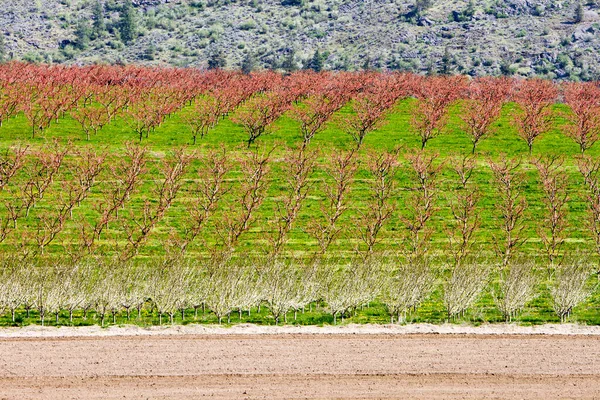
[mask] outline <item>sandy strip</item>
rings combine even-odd
[[[600,399],[600,336],[534,335],[379,335],[375,334],[301,335],[286,334],[280,335],[202,335],[27,338],[0,339],[0,399],[39,400],[73,399],[84,400],[141,399],[172,400],[212,398],[222,400],[261,399],[507,399]]]
[[[451,324],[434,325],[430,324],[392,325],[378,325],[370,324],[360,325],[354,324],[335,326],[295,326],[289,325],[276,327],[247,324],[241,324],[228,327],[223,327],[211,325],[190,325],[140,327],[131,325],[102,328],[98,326],[80,327],[43,327],[35,325],[18,328],[0,328],[0,338],[31,338],[88,337],[141,336],[200,335],[315,335],[386,335],[431,334],[480,335],[581,335],[596,336],[600,335],[600,326],[589,326],[574,324],[550,324],[535,326],[521,326],[514,324],[488,324],[479,326]]]

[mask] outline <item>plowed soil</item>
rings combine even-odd
[[[479,335],[200,335],[37,338],[0,338],[0,399],[334,399],[564,399],[600,399],[600,338],[596,336]]]

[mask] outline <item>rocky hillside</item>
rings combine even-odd
[[[138,63],[205,67],[210,64],[238,68],[245,59],[247,68],[300,68],[307,65],[332,69],[378,68],[431,72],[467,73],[472,75],[499,74],[548,77],[562,79],[600,79],[600,20],[596,2],[580,3],[576,0],[328,0],[136,0],[13,0],[3,2],[0,14],[0,31],[3,35],[4,59],[68,63]],[[130,23],[133,31],[123,30],[123,23]]]

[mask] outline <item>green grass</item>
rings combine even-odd
[[[488,158],[496,158],[502,153],[523,159],[521,169],[528,175],[524,190],[528,206],[525,218],[527,242],[523,247],[524,253],[539,256],[542,247],[536,231],[545,212],[536,169],[528,163],[529,157],[526,144],[509,124],[509,105],[495,127],[495,133],[481,141],[476,156],[477,166],[473,179],[483,194],[480,204],[481,227],[476,239],[486,253],[491,254],[493,237],[501,218],[495,207],[497,198],[491,182],[491,172],[487,164]],[[191,138],[190,129],[181,123],[179,115],[175,114],[141,143],[148,148],[151,162],[142,184],[121,215],[138,214],[145,200],[153,200],[154,179],[159,179],[157,167],[163,156],[181,145],[201,155],[206,149],[225,145],[233,158],[245,150],[243,143],[245,135],[240,127],[225,119],[196,146],[189,145]],[[21,114],[0,127],[0,148],[6,148],[17,143],[29,145],[33,149],[45,149],[54,138],[72,142],[74,147],[91,147],[100,151],[105,149],[110,153],[109,164],[122,155],[124,141],[136,141],[136,136],[124,120],[118,120],[105,127],[88,142],[77,123],[67,116],[55,123],[40,137],[32,139],[25,118]],[[241,237],[237,250],[259,252],[264,248],[278,198],[286,186],[282,170],[282,155],[286,148],[299,143],[298,123],[283,115],[276,123],[276,131],[257,140],[259,146],[278,146],[272,157],[269,190],[265,201],[258,212],[252,229]],[[558,154],[566,156],[565,169],[569,176],[569,191],[567,241],[566,250],[592,249],[585,223],[586,213],[585,188],[576,167],[577,145],[556,130],[536,140],[533,155]],[[458,126],[457,109],[453,109],[447,133],[428,142],[427,151],[440,154],[439,161],[445,163],[441,194],[437,205],[439,209],[433,220],[436,232],[432,239],[434,251],[443,249],[447,242],[443,227],[450,219],[449,206],[457,181],[451,168],[449,156],[469,154],[471,149],[469,137]],[[419,148],[419,141],[409,128],[411,99],[398,104],[383,127],[368,134],[360,155],[363,165],[370,149],[388,150],[401,146],[407,153]],[[184,186],[171,208],[152,234],[147,244],[140,252],[141,257],[164,253],[164,244],[173,230],[181,229],[197,175],[195,163],[189,168]],[[309,220],[321,217],[319,204],[324,199],[320,181],[327,177],[320,165],[311,177],[315,182],[292,230],[286,252],[308,255],[316,250],[316,242],[303,230]],[[72,222],[86,218],[92,223],[98,214],[93,208],[101,197],[101,192],[110,185],[106,167],[88,198],[74,210],[73,217],[47,251],[59,255],[77,242],[77,226]],[[406,231],[399,217],[404,211],[404,203],[412,185],[408,165],[404,163],[397,177],[399,192],[395,199],[397,210],[381,234],[383,239],[378,250],[397,249]],[[52,187],[21,226],[2,245],[8,247],[32,242],[32,232],[40,215],[52,210],[60,193],[63,179],[69,179],[68,175],[59,175]],[[353,147],[352,139],[330,122],[326,130],[316,136],[310,146],[320,152],[319,161],[322,165],[331,152]],[[358,210],[364,207],[368,192],[369,175],[363,168],[358,173],[350,194],[350,208],[340,223],[347,228],[354,226]],[[200,239],[190,249],[190,254],[207,255],[203,241],[209,244],[216,242],[213,219]],[[112,253],[115,241],[121,244],[124,238],[119,226],[113,224],[102,242],[102,253]],[[334,253],[351,254],[357,242],[346,228],[346,234],[331,247]],[[221,212],[236,204],[237,200],[231,193],[221,205]],[[10,185],[0,196],[2,205],[13,198]],[[593,146],[588,154],[598,156],[599,146]],[[236,180],[239,174],[231,173],[230,179]],[[13,183],[17,183],[23,176],[17,176]],[[1,206],[0,215],[6,213]]]
[[[528,206],[524,217],[526,242],[519,250],[522,254],[545,262],[543,247],[537,232],[545,213],[537,171],[529,162],[528,148],[510,124],[511,105],[507,105],[492,134],[481,141],[476,154],[477,166],[472,180],[482,192],[478,213],[481,217],[481,227],[476,234],[476,242],[482,256],[494,258],[493,241],[501,220],[487,160],[504,154],[522,159],[521,169],[528,176],[523,190]],[[404,154],[420,148],[420,140],[409,128],[411,100],[399,102],[381,128],[368,134],[359,155],[362,163],[349,196],[349,209],[339,222],[344,229],[343,235],[330,248],[329,253],[337,257],[350,257],[359,243],[351,228],[360,222],[358,211],[364,208],[368,192],[369,174],[363,169],[369,150],[391,150],[399,146],[403,149],[399,159],[403,163],[396,180],[400,190],[394,199],[397,209],[381,233],[382,240],[377,246],[376,251],[401,251],[406,231],[399,217],[405,212],[404,204],[412,186],[409,169]],[[139,215],[145,201],[155,201],[152,190],[159,175],[157,169],[164,155],[182,146],[201,155],[209,149],[225,145],[232,159],[246,152],[244,131],[226,118],[196,146],[191,145],[191,133],[176,113],[141,143],[149,149],[150,164],[141,185],[121,212],[121,216]],[[33,139],[24,116],[19,114],[0,127],[0,148],[5,149],[18,143],[43,150],[56,138],[64,142],[71,141],[75,148],[91,147],[109,153],[108,165],[123,156],[124,142],[137,140],[136,135],[123,120],[116,120],[87,141],[77,122],[66,116],[53,124],[40,136]],[[258,139],[258,146],[277,146],[272,158],[267,197],[257,213],[251,229],[242,236],[236,248],[238,254],[252,253],[262,254],[266,251],[277,201],[286,186],[282,171],[284,150],[300,143],[298,124],[286,115],[277,120],[275,132]],[[594,247],[586,225],[586,189],[575,164],[579,146],[560,133],[558,127],[534,143],[533,157],[557,153],[565,157],[564,168],[569,178],[568,190],[569,194],[565,253],[580,251],[594,255]],[[323,199],[321,180],[326,178],[322,165],[331,153],[354,146],[351,138],[330,122],[326,129],[314,138],[309,147],[319,150],[319,165],[310,178],[315,182],[290,233],[285,255],[309,257],[317,251],[317,242],[304,231],[309,221],[321,218],[320,204]],[[426,151],[440,154],[439,161],[445,163],[437,212],[432,221],[435,232],[432,238],[431,252],[442,265],[448,242],[444,229],[451,220],[449,205],[458,182],[451,168],[450,156],[471,154],[470,138],[459,128],[457,106],[452,111],[447,133],[430,141]],[[196,179],[198,164],[193,162],[188,171],[180,194],[140,251],[138,259],[164,255],[170,235],[182,229]],[[102,197],[101,193],[111,185],[106,167],[91,194],[73,213],[73,218],[66,222],[65,228],[45,251],[48,256],[65,256],[77,243],[77,221],[85,219],[93,223],[98,214],[95,208]],[[19,228],[0,245],[3,252],[18,252],[22,248],[35,249],[35,228],[40,216],[55,209],[63,182],[71,176],[63,171],[29,217],[19,222]],[[188,257],[207,257],[217,241],[214,223],[232,207],[237,206],[238,200],[233,192],[226,197],[201,236],[189,248]],[[524,325],[558,321],[552,310],[548,289],[543,283],[536,298],[525,310],[518,321]],[[408,321],[439,323],[446,319],[441,302],[440,287]],[[472,323],[497,322],[502,320],[488,291],[464,318]],[[597,290],[589,301],[575,310],[571,320],[600,325],[600,295]],[[115,244],[124,245],[125,237],[118,224],[113,222],[100,242],[97,253],[110,256],[116,253]],[[384,323],[388,318],[384,305],[374,303],[345,321]],[[322,325],[332,323],[332,317],[315,304],[315,311],[299,314],[298,324]],[[14,186],[25,178],[21,173],[0,195],[0,215],[4,219],[6,203],[13,200]],[[275,323],[264,308],[259,315],[255,309],[250,317],[243,316],[242,322],[269,324]],[[132,322],[142,325],[156,324],[159,318],[145,310],[142,320]],[[19,313],[19,326],[37,322],[36,313],[25,319],[22,309]],[[76,324],[97,323],[92,314],[85,321],[77,314]],[[203,323],[217,323],[212,313],[198,319]],[[594,145],[587,154],[600,157],[600,145]],[[12,325],[7,316],[1,316],[0,325]],[[235,172],[228,177],[235,185],[239,174]],[[123,314],[119,315],[117,324],[127,323]],[[61,324],[68,324],[67,316],[62,314]],[[194,320],[189,315],[186,324]],[[232,323],[238,322],[234,313]],[[346,107],[340,113],[350,112]]]

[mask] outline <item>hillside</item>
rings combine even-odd
[[[325,69],[389,68],[424,72],[453,72],[473,75],[504,74],[579,80],[598,79],[600,47],[598,7],[594,2],[584,3],[580,11],[581,22],[574,23],[579,2],[571,0],[486,0],[469,3],[462,0],[418,1],[423,7],[417,11],[414,1],[404,0],[287,0],[283,2],[272,0],[135,0],[131,16],[136,30],[129,41],[121,37],[122,0],[103,0],[98,12],[96,0],[16,0],[4,4],[0,19],[0,30],[4,36],[4,59],[84,64],[93,63],[135,63],[206,67],[211,57],[228,68],[238,68],[246,57],[254,68],[302,68],[319,51]]]

